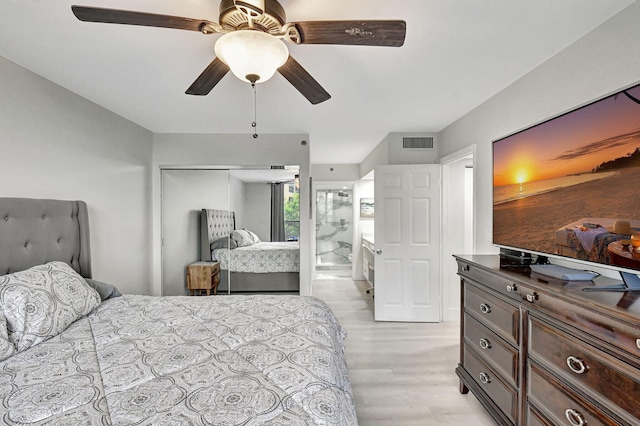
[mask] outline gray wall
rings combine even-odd
[[[267,183],[245,183],[244,199],[243,208],[245,212],[244,218],[242,222],[238,227],[239,229],[246,228],[256,233],[262,241],[270,241],[271,194],[271,186]]]
[[[228,193],[229,202],[227,208],[235,213],[236,226],[244,221],[244,216],[246,212],[244,207],[245,189],[245,183],[233,175],[232,170],[228,174],[228,185],[225,185],[225,189]]]
[[[96,279],[116,284],[123,292],[138,293],[149,293],[152,287],[151,260],[149,254],[151,238],[151,177],[152,133],[32,73],[0,56],[0,196],[36,198],[78,199],[86,201],[89,209],[93,274]]]
[[[413,164],[431,164],[436,162],[438,158],[438,142],[436,133],[414,132],[393,132],[388,134],[364,160],[360,166],[360,177],[363,177],[380,165]],[[403,137],[433,137],[437,139],[433,149],[403,149]]]
[[[439,155],[444,156],[454,153],[475,143],[477,147],[475,164],[476,186],[476,248],[477,252],[494,253],[498,250],[491,245],[492,225],[492,172],[491,141],[567,111],[635,83],[640,79],[640,3],[636,2],[623,11],[504,90],[446,128],[439,135]]]

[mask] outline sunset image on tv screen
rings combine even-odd
[[[625,90],[502,139],[493,142],[493,241],[498,245],[542,253],[555,254],[601,263],[640,269],[640,253],[636,253],[627,243],[633,233],[640,232],[640,85]]]

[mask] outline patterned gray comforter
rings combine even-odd
[[[15,424],[176,425],[356,425],[357,421],[343,351],[344,332],[324,303],[312,297],[282,296],[152,297],[127,295],[105,301],[88,316],[75,322],[60,334],[0,363],[0,423]]]
[[[217,259],[220,263],[221,269],[236,272],[261,273],[284,272],[299,272],[299,242],[260,242],[249,246],[239,247],[231,250],[225,249],[216,249],[212,251],[212,259]]]

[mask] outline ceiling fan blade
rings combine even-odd
[[[283,76],[306,98],[314,105],[325,101],[331,98],[331,97],[325,90],[293,57],[289,56],[289,57],[285,64],[278,69],[278,72]]]
[[[228,66],[218,58],[215,58],[205,69],[186,91],[185,93],[191,95],[201,95],[199,96],[207,95],[220,80],[226,75],[229,70]]]
[[[196,31],[200,32],[206,25],[208,29],[214,28],[219,24],[209,21],[175,16],[154,14],[141,12],[123,10],[89,7],[73,5],[72,10],[74,14],[79,20],[89,22],[110,23],[157,27]]]
[[[323,44],[346,45],[359,45],[399,47],[404,44],[406,32],[406,22],[401,20],[351,20],[349,21],[306,21],[294,23],[301,35],[301,44]]]

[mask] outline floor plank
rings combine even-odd
[[[347,332],[346,353],[350,376],[360,426],[413,425],[439,425],[493,426],[495,423],[472,394],[463,395],[458,392],[459,382],[454,370],[459,360],[459,322],[436,323],[415,323],[375,322],[373,318],[373,297],[366,293],[367,282],[325,278],[313,281],[313,295],[322,299],[328,304]]]

